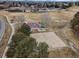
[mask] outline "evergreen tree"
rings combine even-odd
[[[77,12],[74,17],[72,21],[71,19],[71,28],[77,33],[79,33],[79,12]]]

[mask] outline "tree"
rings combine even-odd
[[[37,52],[31,52],[33,53],[29,54],[28,58],[38,58],[39,53]]]
[[[79,12],[77,12],[74,17],[72,21],[71,19],[71,28],[77,33],[79,33]]]
[[[30,35],[31,31],[30,27],[24,23],[19,30],[21,32],[27,35],[28,37]]]
[[[48,45],[45,43],[39,43],[38,47],[37,44],[36,40],[30,37],[27,37],[22,39],[19,41],[15,43],[17,43],[16,47],[15,45],[13,49],[11,46],[7,52],[6,56],[8,57],[19,58],[30,58],[28,57],[33,58],[41,58],[48,57]],[[14,42],[15,42],[15,41],[14,40]],[[12,44],[12,43],[11,42],[11,44]]]
[[[9,48],[6,54],[7,57],[20,58],[30,58],[28,57],[34,58],[41,57],[39,58],[43,57],[47,57],[48,55],[48,45],[45,43],[39,43],[39,45],[37,45],[37,43],[36,39],[32,38],[28,35],[30,35],[30,27],[29,29],[26,25],[25,27],[25,23],[16,33],[17,34],[13,35],[11,43],[9,44]]]
[[[11,43],[9,44],[9,48],[6,54],[7,57],[13,57],[15,55],[15,51],[17,50],[15,50],[18,45],[20,41],[26,37],[23,33],[19,32],[17,33],[14,35],[13,35]]]
[[[38,48],[27,57],[38,58],[44,58],[48,57],[48,53],[49,55],[48,50],[48,45],[44,42],[40,42],[38,46],[36,47]]]
[[[46,27],[51,27],[52,25],[52,20],[49,14],[43,14],[41,17],[41,23]]]
[[[48,46],[44,41],[43,43],[39,43],[38,47],[39,53],[39,57],[42,58],[48,57]]]
[[[15,52],[15,50],[11,48],[9,48],[6,54],[6,55],[8,58],[12,58],[14,56]]]
[[[21,37],[16,38],[16,41],[12,41],[12,43],[11,44],[15,43],[17,45],[13,45],[12,48],[10,45],[10,47],[6,55],[8,56],[6,57],[11,57],[24,58],[24,57],[27,58],[30,54],[31,56],[32,51],[33,53],[37,46],[37,44],[36,40],[32,38],[27,36],[22,38],[22,37],[19,35],[21,34],[17,35]],[[18,40],[18,38],[21,38],[21,39]],[[13,40],[15,40],[14,38]],[[16,37],[17,37],[17,36],[16,35]]]
[[[11,43],[8,45],[13,48],[14,47],[15,48],[22,39],[26,38],[26,35],[21,32],[16,33],[15,35],[13,35]]]

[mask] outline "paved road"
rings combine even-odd
[[[4,20],[0,18],[0,42],[2,40],[5,30],[5,24]]]

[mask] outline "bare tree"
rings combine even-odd
[[[23,24],[25,20],[25,18],[22,14],[21,16],[16,16],[13,18],[16,22],[15,21],[15,26],[14,26],[17,31]]]
[[[41,23],[47,27],[50,27],[51,25],[51,16],[50,18],[49,14],[46,13],[42,15],[41,18]]]

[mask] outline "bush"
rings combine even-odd
[[[77,12],[74,17],[72,21],[71,19],[71,28],[77,33],[79,33],[79,12]]]
[[[39,43],[38,47],[37,44],[37,43],[36,39],[32,38],[29,36],[31,32],[30,33],[30,28],[24,24],[23,25],[15,34],[12,38],[12,41],[9,45],[10,48],[8,50],[6,54],[7,57],[12,58],[12,57],[15,58],[28,58],[29,57],[34,58],[41,57],[39,58],[44,57],[48,57],[48,45],[45,43]]]
[[[31,31],[30,27],[24,23],[18,31],[19,31],[27,35],[28,37],[30,35]]]

